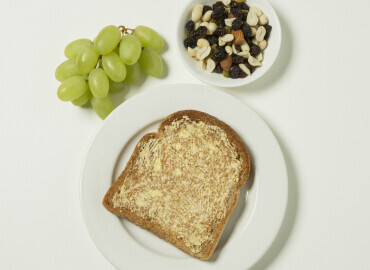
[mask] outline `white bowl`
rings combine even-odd
[[[186,67],[194,76],[208,84],[209,84],[221,87],[235,87],[248,84],[258,79],[270,69],[276,59],[280,49],[281,43],[281,29],[278,17],[271,5],[265,0],[247,0],[246,3],[250,6],[258,7],[269,19],[269,24],[273,27],[268,41],[268,45],[264,52],[264,59],[261,66],[257,68],[252,75],[242,79],[237,79],[225,78],[222,74],[212,73],[202,69],[198,65],[197,61],[189,56],[183,43],[185,38],[185,24],[190,18],[193,7],[197,4],[212,5],[217,1],[215,0],[192,0],[185,8],[183,13],[181,14],[176,31],[176,39],[179,55]]]

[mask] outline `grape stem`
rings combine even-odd
[[[128,31],[132,32],[131,33],[131,34],[133,33],[135,29],[127,28],[125,26],[122,25],[118,26],[118,27],[122,33],[123,36],[129,34],[130,34]]]

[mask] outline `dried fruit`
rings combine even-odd
[[[207,32],[207,28],[204,26],[199,26],[194,32],[194,36],[197,40],[198,39],[205,37]]]
[[[240,18],[236,18],[236,19],[232,21],[231,29],[233,30],[237,30],[241,29],[241,27],[243,24],[242,20]]]
[[[243,2],[239,4],[241,9],[244,10],[249,10],[249,6],[244,2]]]
[[[225,8],[222,3],[222,6],[217,6],[217,7],[213,9],[213,14],[212,12],[211,18],[216,19],[220,19],[224,16],[225,12]]]
[[[250,48],[250,52],[251,56],[256,57],[261,51],[260,47],[252,43],[249,44]]]
[[[186,30],[190,32],[190,31],[194,30],[194,25],[195,27],[194,21],[190,20],[186,23],[185,27],[186,29]]]
[[[213,54],[212,59],[213,60],[216,62],[220,62],[221,61],[225,58],[227,54],[224,47],[219,47],[219,45],[216,49],[216,52]]]
[[[221,1],[217,1],[216,3],[212,5],[213,11],[216,7],[220,6],[224,6],[222,2]]]
[[[210,44],[210,45],[217,44],[218,42],[218,38],[214,35],[209,35],[211,36],[207,36],[206,38]]]
[[[262,26],[266,29],[265,40],[268,40],[269,37],[272,29],[272,26],[268,24]]]
[[[202,15],[204,15],[207,11],[212,10],[212,7],[208,5],[204,5],[203,8]]]
[[[232,56],[228,54],[227,54],[225,59],[223,59],[220,63],[221,66],[223,70],[224,70],[228,71],[232,65]]]
[[[234,44],[237,45],[241,45],[244,41],[244,35],[242,31],[243,30],[232,30],[232,34],[234,37]]]
[[[230,11],[234,16],[238,18],[243,19],[243,13],[240,9],[236,8],[231,8]]]
[[[235,16],[231,13],[229,11],[228,16],[228,18],[235,18]]]
[[[230,78],[237,79],[235,78],[239,78],[241,70],[238,65],[235,65],[231,67],[228,74]]]
[[[218,63],[213,71],[214,73],[218,73],[219,74],[223,72],[223,69],[222,68]]]
[[[244,23],[241,27],[241,29],[243,33],[245,38],[251,37],[252,31],[249,25],[245,24]]]
[[[233,8],[238,8],[239,6],[239,4],[235,1],[231,1],[230,3],[230,7]]]
[[[233,55],[232,56],[232,64],[240,64],[244,62],[245,58],[243,56]]]
[[[190,48],[195,48],[196,46],[196,42],[197,42],[195,38],[187,38],[184,40],[184,44],[185,48],[192,47]]]

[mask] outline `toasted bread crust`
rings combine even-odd
[[[103,204],[106,209],[116,215],[124,218],[140,227],[149,231],[160,238],[172,244],[181,250],[193,256],[203,260],[209,259],[213,253],[216,247],[230,215],[234,209],[239,198],[240,188],[247,180],[249,176],[251,165],[249,154],[244,144],[235,131],[223,122],[212,116],[202,112],[193,110],[184,110],[172,114],[165,118],[158,128],[158,132],[145,134],[136,146],[124,170],[118,178],[109,189],[103,199]],[[220,223],[215,226],[212,237],[214,241],[202,247],[201,253],[193,253],[190,248],[186,246],[173,235],[166,231],[156,224],[149,221],[141,217],[128,209],[119,208],[115,208],[113,204],[113,196],[121,187],[132,167],[134,162],[138,156],[140,151],[139,147],[140,143],[144,143],[152,138],[158,138],[163,133],[166,126],[183,117],[183,116],[187,116],[193,121],[200,121],[219,127],[225,132],[230,143],[234,145],[238,153],[243,160],[242,167],[242,173],[237,185],[232,195],[234,195],[228,199],[228,210],[225,216]]]

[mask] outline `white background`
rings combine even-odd
[[[281,146],[286,159],[289,177],[289,204],[283,225],[273,245],[254,269],[370,269],[370,96],[370,5],[370,1],[316,0],[270,0],[281,20],[283,39],[280,55],[271,70],[262,78],[247,87],[223,90],[241,99],[259,113],[272,128]],[[90,109],[82,109],[60,101],[56,97],[57,82],[54,78],[54,69],[64,59],[63,50],[68,42],[81,37],[93,38],[102,27],[110,24],[132,26],[142,24],[154,27],[165,39],[169,48],[162,54],[166,63],[167,77],[163,80],[148,78],[138,87],[132,87],[117,97],[116,101],[128,98],[144,87],[170,83],[201,83],[185,70],[177,56],[174,35],[177,19],[186,1],[159,0],[155,1],[71,1],[19,1],[1,0],[0,5],[0,179],[0,269],[114,269],[93,244],[84,226],[79,205],[79,175],[84,154],[93,135],[102,122]]]

